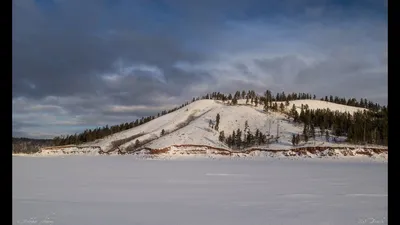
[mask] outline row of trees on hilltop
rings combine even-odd
[[[237,104],[237,100],[242,99],[246,99],[246,104],[256,104],[265,105],[265,102],[270,102],[270,105],[265,106],[267,107],[271,106],[272,102],[278,101],[287,102],[295,100],[305,100],[310,99],[317,100],[317,96],[307,93],[292,93],[286,94],[285,92],[277,93],[274,96],[271,91],[267,90],[261,95],[256,94],[254,90],[250,90],[246,91],[244,90],[242,91],[237,91],[233,94],[225,94],[218,92],[207,93],[207,94],[201,97],[195,98],[192,99],[192,102],[197,100],[204,99],[212,99],[226,101],[231,101],[232,104]],[[330,95],[319,99],[319,100],[324,101],[350,106],[366,108],[372,110],[378,110],[382,108],[379,104],[375,103],[364,98],[362,98],[358,101],[354,98],[350,98],[348,99]]]
[[[354,98],[349,99],[347,100],[344,98],[340,98],[336,96],[334,98],[331,94],[331,96],[325,96],[325,98],[321,98],[320,100],[345,105],[351,106],[358,107],[366,108],[372,110],[379,110],[383,107],[378,104],[363,98],[360,99],[360,101],[358,101]]]

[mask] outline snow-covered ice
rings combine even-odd
[[[377,162],[361,162],[340,160],[312,159],[293,160],[287,159],[211,159],[141,160],[128,156],[76,156],[54,157],[23,157],[13,156],[13,224],[62,224],[108,225],[112,224],[171,225],[214,224],[218,225],[253,224],[289,225],[310,224],[314,225],[323,224],[328,225],[366,224],[374,222],[387,225],[387,174],[387,163]]]

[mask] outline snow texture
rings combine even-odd
[[[387,224],[388,203],[387,180],[388,176],[387,163],[340,161],[307,159],[301,160],[278,159],[248,160],[225,159],[205,160],[196,159],[188,160],[138,160],[129,156],[98,156],[92,157],[74,156],[50,158],[46,157],[23,157],[13,156],[13,181],[12,212],[13,224],[51,224],[64,225],[79,224],[92,225],[129,224],[152,225],[174,225],[178,224],[193,225],[225,225],[245,224],[292,225],[307,224],[320,225]]]

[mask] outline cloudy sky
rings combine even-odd
[[[253,89],[261,94],[267,89],[277,92],[304,92],[316,94],[318,98],[328,95],[344,97],[366,98],[386,106],[387,97],[387,0],[344,0],[340,1],[320,0],[283,0],[277,1],[255,0],[95,0],[13,0],[12,66],[13,70],[13,135],[37,138],[51,138],[56,135],[71,134],[90,128],[132,121],[143,116],[148,116],[191,100],[193,96],[198,96],[212,91],[230,92]]]

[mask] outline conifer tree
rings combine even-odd
[[[216,117],[216,121],[215,130],[217,130],[218,132],[219,127],[220,117],[219,112]]]
[[[307,144],[308,141],[308,127],[305,123],[304,125],[303,132],[304,139]]]
[[[292,136],[292,145],[295,146],[296,144],[296,137],[294,133]]]
[[[297,111],[297,110],[294,111],[293,122],[299,122],[300,118],[299,120],[299,115]]]
[[[298,133],[296,136],[296,144],[297,146],[300,142],[300,136]]]
[[[232,100],[232,105],[236,105],[237,104],[237,100],[238,99],[234,98]]]
[[[225,139],[225,142],[228,146],[230,149],[232,145],[231,144],[231,140],[232,136],[230,135]]]
[[[313,123],[311,123],[310,126],[310,130],[312,138],[315,140],[315,128]]]
[[[261,140],[260,136],[260,132],[258,128],[257,127],[255,134],[255,142],[258,144],[260,144],[260,140]]]
[[[267,112],[268,112],[269,108],[268,103],[268,101],[266,97],[264,100],[264,111]]]
[[[330,139],[328,130],[326,130],[325,137],[326,137],[326,141],[329,142],[329,138]]]
[[[253,136],[251,132],[250,131],[249,129],[247,132],[246,143],[247,141],[247,146],[251,146],[251,145],[253,141]]]
[[[278,104],[275,102],[273,105],[273,109],[275,112],[278,111]]]
[[[141,142],[137,139],[135,142],[134,148],[135,146],[135,148],[139,147],[140,143]]]
[[[222,142],[226,141],[225,140],[225,138],[224,131],[220,131],[219,137],[219,141]]]
[[[299,117],[300,121],[304,122],[305,120],[305,114],[304,109],[302,104],[300,115]]]
[[[244,132],[248,131],[249,129],[248,121],[246,119],[245,124]]]
[[[287,108],[290,104],[288,99],[286,99],[285,104],[285,105]]]
[[[321,124],[320,127],[320,136],[322,137],[324,134],[325,133],[325,129],[323,124]]]
[[[234,146],[236,146],[236,133],[234,130],[232,133],[232,141],[231,139],[232,143],[231,145]]]
[[[297,112],[295,104],[293,104],[291,110],[290,109],[290,114],[293,118],[294,117],[296,112]]]
[[[285,107],[283,103],[281,101],[280,106],[280,111],[283,112],[284,112]]]
[[[241,147],[242,139],[241,140],[241,135],[242,133],[240,129],[238,128],[236,132],[236,145],[239,149]]]

